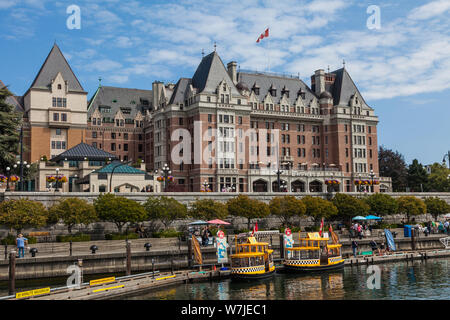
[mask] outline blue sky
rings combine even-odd
[[[0,0],[0,62],[0,77],[15,94],[22,95],[29,87],[56,40],[90,98],[98,85],[98,77],[102,77],[102,84],[123,87],[150,89],[153,81],[175,82],[181,77],[191,77],[200,61],[202,49],[209,54],[217,41],[217,50],[225,63],[234,60],[244,69],[275,72],[299,75],[309,84],[311,74],[317,69],[340,69],[344,58],[348,70],[368,104],[374,108],[379,116],[379,144],[401,152],[409,163],[415,158],[425,164],[442,161],[444,153],[449,149],[450,123],[450,0],[420,1],[311,0],[247,1],[202,1],[198,0],[168,1],[73,0],[69,1],[27,0]],[[69,30],[65,24],[69,16],[65,10],[73,3],[81,8],[81,30]],[[366,22],[373,12],[367,13],[368,5],[376,5],[380,8],[381,29],[369,29]],[[270,29],[270,37],[257,44],[256,40],[268,25]]]

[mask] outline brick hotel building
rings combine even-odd
[[[312,77],[310,87],[297,77],[257,72],[245,72],[238,70],[236,61],[225,66],[217,52],[213,52],[202,59],[192,78],[181,78],[175,85],[154,81],[150,90],[145,90],[100,86],[88,102],[87,95],[59,48],[55,44],[30,88],[23,97],[16,97],[24,111],[27,151],[25,159],[29,162],[38,161],[43,155],[52,158],[82,142],[116,155],[121,161],[145,161],[147,172],[153,172],[168,164],[175,179],[173,191],[197,192],[206,188],[213,191],[256,192],[288,191],[297,193],[324,192],[330,189],[325,183],[329,180],[336,180],[340,183],[332,187],[338,192],[356,192],[355,180],[375,180],[381,183],[374,186],[374,191],[391,191],[390,178],[379,177],[377,131],[378,118],[365,101],[345,68],[328,73],[318,69]],[[205,150],[211,153],[211,157],[201,157]],[[191,133],[187,137],[182,132]]]

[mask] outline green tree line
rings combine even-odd
[[[306,196],[301,199],[290,195],[273,198],[269,204],[251,198],[245,195],[239,195],[225,203],[208,199],[197,200],[190,204],[189,208],[175,199],[167,197],[149,197],[147,201],[141,204],[133,200],[111,194],[101,195],[91,204],[82,199],[74,198],[63,199],[49,208],[45,207],[42,203],[26,199],[14,200],[8,200],[0,203],[0,224],[20,233],[26,228],[38,228],[61,222],[65,224],[70,235],[75,225],[82,225],[87,226],[92,223],[101,221],[114,223],[121,234],[125,225],[147,221],[160,221],[166,230],[170,230],[172,223],[177,220],[191,218],[209,220],[217,218],[224,219],[230,216],[243,218],[247,219],[247,228],[251,229],[252,224],[259,219],[272,215],[279,218],[281,226],[292,226],[296,218],[307,216],[312,217],[318,225],[322,219],[329,221],[341,220],[349,224],[354,216],[372,214],[379,216],[384,216],[392,214],[403,214],[409,223],[412,216],[430,213],[436,220],[438,215],[448,213],[450,206],[443,200],[431,197],[422,199],[410,196],[395,198],[383,193],[376,193],[362,199],[338,192],[330,201],[317,197]]]

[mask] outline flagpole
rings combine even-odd
[[[266,47],[268,58],[268,71],[270,74],[270,34],[269,32],[269,36],[267,40],[267,47]],[[270,26],[267,26],[267,31],[268,29],[270,33]]]

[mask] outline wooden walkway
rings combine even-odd
[[[122,297],[141,294],[150,290],[177,284],[227,278],[230,276],[230,270],[220,270],[216,270],[194,271],[194,270],[163,273],[157,271],[118,278],[108,278],[96,280],[83,284],[80,289],[74,288],[66,288],[54,289],[46,288],[16,294],[16,297],[3,297],[9,300],[94,300],[119,299]],[[405,252],[379,256],[369,256],[345,259],[345,265],[349,267],[399,261],[404,261],[425,260],[435,258],[450,257],[450,250],[431,250],[427,251]],[[277,270],[283,269],[281,265],[278,265]]]

